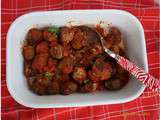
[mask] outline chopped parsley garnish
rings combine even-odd
[[[52,79],[53,73],[47,72],[43,73],[42,72],[42,76],[43,76],[49,79],[50,81]]]
[[[48,32],[58,34],[59,32],[59,28],[54,26],[48,28]]]

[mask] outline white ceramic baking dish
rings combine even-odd
[[[69,10],[65,11],[55,11],[39,12],[35,12],[23,15],[16,19],[12,24],[9,29],[7,36],[7,86],[10,93],[15,100],[19,103],[25,106],[36,108],[50,108],[63,107],[84,106],[93,105],[122,103],[130,101],[136,99],[145,90],[145,86],[135,79],[131,77],[128,84],[122,89],[118,91],[110,91],[98,92],[94,94],[89,93],[85,94],[76,93],[71,95],[66,96],[60,95],[43,96],[39,96],[33,93],[28,89],[25,77],[23,74],[23,60],[21,52],[21,47],[26,34],[29,29],[35,25],[39,27],[47,25],[52,25],[61,26],[66,25],[67,22],[72,21],[77,21],[86,24],[95,24],[101,21],[107,21],[108,23],[112,23],[112,25],[119,27],[122,32],[124,36],[125,43],[126,49],[127,54],[130,60],[136,63],[136,64],[147,72],[148,71],[145,40],[143,27],[136,17],[129,13],[124,11],[118,10]]]

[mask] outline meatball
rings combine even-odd
[[[129,75],[128,72],[125,72],[121,73],[117,73],[114,78],[108,79],[110,80],[105,81],[105,85],[106,89],[111,90],[118,90],[122,88],[124,86],[125,86],[129,79]]]
[[[62,82],[68,81],[70,78],[68,74],[64,74],[59,70],[58,69],[55,73],[54,78],[53,78],[55,81]]]
[[[32,64],[32,68],[39,71],[39,72],[43,72],[43,70],[47,63],[48,59],[48,54],[46,53],[44,54],[39,54],[35,56],[35,59],[34,59]]]
[[[51,42],[56,42],[57,40],[57,35],[53,33],[50,33],[47,29],[43,31],[43,36],[44,40]]]
[[[69,57],[64,57],[60,62],[58,67],[64,74],[68,74],[72,72],[73,71],[73,67],[75,62],[74,63],[75,58],[72,56],[67,56]]]
[[[80,49],[87,44],[87,41],[85,32],[83,32],[79,29],[77,28],[75,31],[74,37],[72,41],[71,42],[72,47],[75,49]]]
[[[67,44],[71,41],[73,40],[74,34],[74,30],[72,28],[64,27],[62,29],[61,27],[60,36],[61,40],[63,44]]]
[[[70,45],[68,44],[69,45],[64,45],[63,48],[64,48],[63,51],[63,55],[64,57],[69,55],[71,53],[70,49]]]
[[[98,83],[89,82],[85,84],[81,86],[80,85],[79,92],[86,93],[91,92],[95,92],[96,91],[98,87]]]
[[[78,87],[77,84],[71,81],[70,81],[63,83],[61,86],[61,94],[68,95],[73,93],[76,92]]]
[[[81,65],[85,66],[89,67],[88,66],[92,64],[93,60],[96,56],[97,55],[102,53],[103,52],[102,47],[100,44],[91,44],[90,48],[88,48],[88,50],[84,53],[83,57],[80,62]]]
[[[81,83],[86,79],[87,75],[86,70],[82,67],[75,67],[72,74],[73,79],[80,83]]]
[[[46,42],[43,42],[39,43],[36,47],[36,52],[37,54],[42,53],[48,53],[49,49],[48,43]]]
[[[80,30],[86,34],[87,44],[90,44],[94,42],[100,42],[99,39],[99,35],[93,30],[89,27],[84,25],[78,26],[79,29],[82,29]]]
[[[57,65],[57,63],[58,65],[57,60],[50,58],[49,58],[47,62],[47,64],[43,69],[44,72],[55,72],[56,70]]]
[[[91,65],[94,58],[96,56],[89,51],[86,51],[86,54],[85,52],[81,60],[80,61],[79,65],[80,63],[80,65],[88,67],[90,65],[90,63]]]
[[[42,31],[36,28],[33,28],[29,30],[27,37],[27,39],[29,43],[30,44],[34,45],[38,43],[42,40],[43,36],[42,38]]]
[[[84,49],[74,51],[73,55],[74,53],[76,63],[79,64],[79,63],[82,58],[85,58],[83,57],[86,52],[87,52],[88,48],[86,47],[82,48]]]
[[[109,31],[109,33],[113,35],[115,37],[114,40],[114,45],[116,45],[120,43],[122,39],[122,35],[119,29],[115,27],[111,27]]]
[[[118,28],[112,27],[111,27],[109,31],[109,32],[105,38],[104,36],[105,42],[105,46],[108,48],[112,47],[111,46],[119,44],[121,41],[122,37],[121,33]]]
[[[36,77],[32,77],[28,79],[28,83],[31,90],[32,90],[36,93],[40,95],[43,95],[47,93],[47,88],[50,83],[50,80],[47,78],[42,76],[38,76]]]
[[[33,59],[35,54],[34,47],[32,46],[24,46],[23,49],[23,55],[26,60],[32,60]]]
[[[106,89],[111,90],[117,90],[122,88],[122,83],[120,79],[118,78],[115,78],[111,79],[107,81],[105,81],[105,85]]]
[[[93,65],[92,67],[92,71],[91,69],[88,74],[89,78],[93,81],[106,80],[110,78],[112,74],[112,66],[108,63],[107,63],[100,59],[97,59]]]
[[[91,44],[90,50],[92,54],[96,55],[95,56],[102,53],[103,51],[102,45],[100,43],[94,42],[96,43]]]
[[[63,46],[59,44],[56,45],[52,47],[51,46],[50,53],[53,58],[59,59],[63,58],[63,54],[64,50]]]
[[[33,69],[31,64],[26,62],[24,64],[24,74],[26,77],[30,77],[35,75],[35,74],[38,72]]]
[[[116,74],[117,73],[116,64],[112,62],[109,62],[110,66],[111,64],[112,70],[112,76]]]
[[[49,94],[56,94],[60,93],[60,86],[58,82],[52,81],[54,82],[51,82],[48,86],[48,91],[47,89],[48,93]]]
[[[126,72],[127,71],[123,68],[117,63],[116,62],[117,73],[121,74]]]

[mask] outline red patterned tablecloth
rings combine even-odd
[[[151,91],[147,89],[145,91],[141,96],[133,101],[126,103],[122,104],[110,105],[106,105],[83,107],[66,108],[46,109],[36,109],[25,107],[19,104],[12,98],[8,92],[6,85],[6,35],[9,27],[12,22],[19,16],[26,13],[34,11],[51,10],[57,10],[80,9],[119,9],[126,10],[130,12],[136,16],[141,22],[144,28],[145,32],[147,52],[149,68],[149,72],[153,75],[158,78],[160,75],[159,71],[160,67],[160,42],[159,38],[160,32],[159,26],[160,18],[160,7],[154,3],[154,0],[2,0],[2,10],[1,17],[2,15],[1,32],[1,52],[2,56],[1,63],[1,76],[2,74],[1,86],[2,90],[1,95],[1,115],[3,120],[48,120],[109,120],[158,120],[158,116],[160,116],[160,99],[157,93]]]

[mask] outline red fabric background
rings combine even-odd
[[[119,9],[126,10],[130,12],[136,16],[141,22],[144,28],[145,32],[147,51],[148,60],[149,68],[149,72],[156,77],[160,76],[159,70],[160,68],[160,61],[159,63],[160,55],[160,46],[159,48],[160,42],[159,37],[160,33],[159,24],[160,20],[159,17],[160,11],[159,6],[155,5],[154,0],[92,0],[71,0],[73,1],[67,0],[2,0],[2,12],[1,17],[2,15],[1,34],[1,52],[2,56],[1,63],[2,74],[1,87],[2,89],[1,96],[2,107],[1,105],[2,119],[5,120],[54,120],[100,120],[158,120],[158,115],[160,115],[160,99],[157,93],[151,91],[147,89],[145,91],[140,97],[133,101],[126,103],[122,104],[110,105],[92,106],[86,107],[62,108],[52,109],[38,109],[28,108],[21,105],[14,101],[8,92],[6,85],[6,36],[8,29],[10,25],[17,17],[21,15],[32,11],[47,10],[56,10],[79,9]]]

